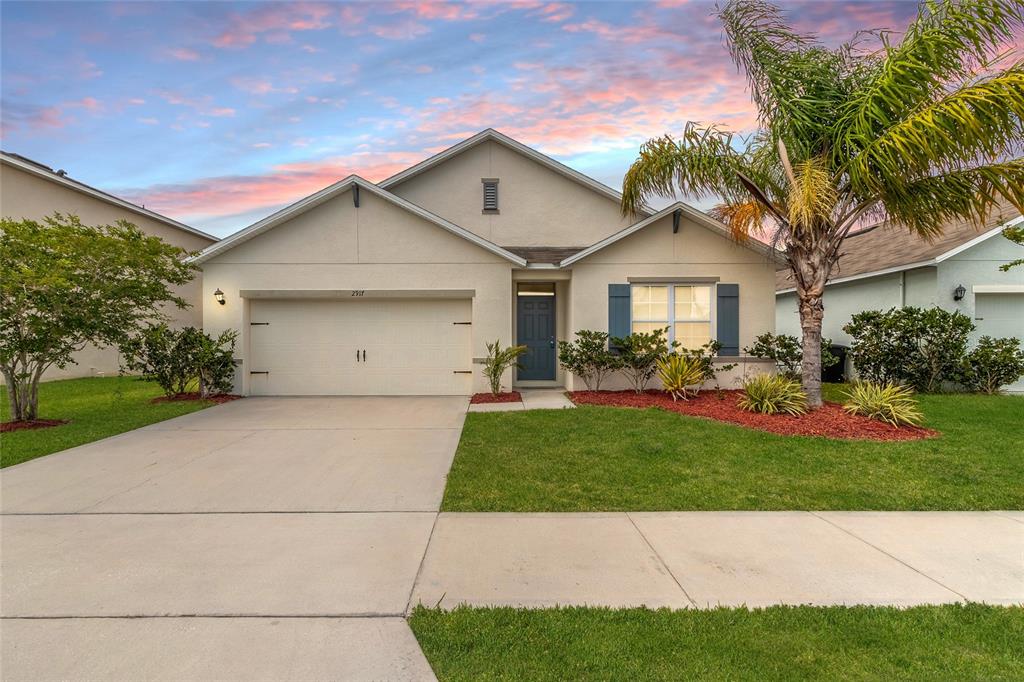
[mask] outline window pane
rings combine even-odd
[[[704,286],[675,286],[675,320],[710,320],[710,287]]]
[[[632,286],[632,318],[636,320],[663,320],[667,322],[669,318],[668,301],[668,286],[655,286]]]
[[[663,322],[632,322],[632,329],[633,333],[650,333],[658,329],[665,330],[669,325]]]
[[[675,324],[675,340],[684,348],[694,350],[711,341],[710,328],[710,322],[685,322]]]

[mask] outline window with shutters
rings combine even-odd
[[[488,214],[495,214],[499,213],[498,195],[498,179],[490,178],[482,179],[483,195],[483,213]]]
[[[696,349],[712,340],[712,287],[707,285],[633,284],[631,292],[632,312],[632,331],[648,333],[656,329],[668,329],[668,339],[679,343],[682,348]]]

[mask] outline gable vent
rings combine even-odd
[[[488,178],[482,179],[483,193],[483,213],[498,213],[498,179]]]

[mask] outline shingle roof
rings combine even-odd
[[[911,233],[903,226],[887,224],[865,233],[856,233],[846,238],[840,250],[841,255],[829,281],[928,262],[998,227],[1020,215],[1020,211],[1008,205],[995,210],[980,228],[968,220],[955,221],[945,225],[942,235],[930,242]],[[790,289],[794,286],[788,268],[776,271],[776,291]]]
[[[537,263],[557,265],[563,260],[587,248],[581,246],[559,247],[551,246],[529,247],[524,247],[504,246],[503,248],[521,257],[526,259],[528,263]]]

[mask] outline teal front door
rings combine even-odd
[[[520,368],[517,374],[518,380],[554,380],[556,351],[555,332],[555,297],[551,295],[531,295],[520,292],[517,298],[517,344],[527,346],[527,351],[520,359]]]

